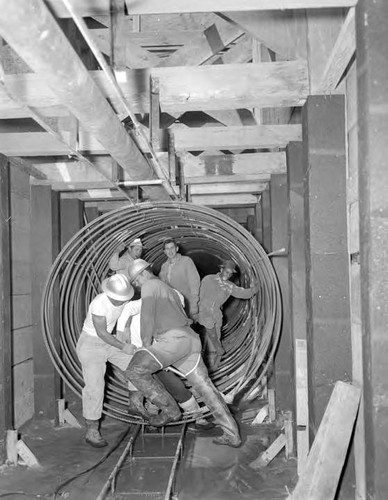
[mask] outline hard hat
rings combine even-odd
[[[102,291],[109,297],[115,300],[122,301],[128,301],[132,298],[134,294],[134,290],[128,279],[125,275],[121,274],[116,274],[102,281],[101,287]]]
[[[227,269],[234,273],[237,272],[236,267],[236,265],[234,261],[230,259],[226,259],[222,261],[219,267]]]
[[[129,247],[138,246],[139,246],[143,248],[143,244],[140,238],[137,238],[131,242],[129,246]]]
[[[142,259],[136,259],[128,265],[128,273],[130,280],[131,281],[132,281],[143,271],[147,268],[151,266],[151,264]]]

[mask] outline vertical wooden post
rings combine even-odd
[[[289,144],[286,151],[289,200],[289,237],[288,241],[289,255],[290,316],[290,323],[294,345],[295,359],[296,435],[296,440],[298,464],[298,475],[302,472],[306,463],[309,447],[308,387],[307,346],[306,336],[307,332],[306,275],[306,253],[305,222],[304,191],[304,182],[307,165],[303,160],[303,146],[301,142],[294,142]]]
[[[0,154],[0,463],[4,462],[7,457],[6,444],[6,433],[13,427],[13,403],[12,380],[12,366],[11,311],[11,278],[10,241],[10,190],[9,167],[8,158]]]
[[[176,183],[177,171],[177,160],[175,148],[175,141],[173,132],[170,130],[168,130],[168,155],[169,175],[169,179],[172,183]]]
[[[287,255],[278,256],[274,255],[271,260],[279,283],[282,299],[282,323],[281,334],[277,350],[274,359],[275,384],[276,396],[276,408],[280,411],[294,411],[295,400],[293,345],[290,326],[289,293],[288,262]],[[271,200],[271,231],[272,247],[275,253],[277,249],[288,247],[288,202],[287,179],[286,174],[275,174],[271,176],[270,196]]]
[[[34,399],[36,416],[48,418],[57,418],[57,409],[56,400],[61,398],[61,389],[60,378],[54,368],[43,340],[41,318],[41,301],[46,280],[53,262],[58,253],[59,247],[59,200],[58,193],[53,192],[50,186],[36,185],[31,187],[31,226],[33,230],[31,234],[31,267],[32,289],[32,315],[34,326],[33,348],[34,364]],[[55,341],[59,350],[59,294],[57,289],[53,295],[53,299],[48,312],[52,318],[54,326],[54,330],[57,334]]]
[[[358,114],[359,199],[360,205],[360,246],[362,345],[363,349],[364,383],[363,387],[366,446],[366,475],[367,497],[379,500],[388,498],[387,464],[388,458],[388,407],[387,403],[388,385],[388,336],[387,332],[388,318],[388,260],[387,256],[388,242],[388,198],[387,194],[388,178],[387,160],[388,156],[388,66],[386,62],[386,52],[388,44],[388,14],[387,3],[383,0],[361,0],[356,7]]]
[[[150,79],[150,108],[149,117],[150,123],[149,127],[150,131],[150,141],[153,148],[156,151],[160,149],[160,140],[159,136],[160,128],[160,107],[159,84],[159,79],[151,76]]]

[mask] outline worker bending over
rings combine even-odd
[[[249,288],[245,289],[234,284],[230,279],[236,271],[236,265],[231,259],[223,260],[220,266],[220,272],[216,274],[206,276],[202,279],[200,289],[200,297],[198,322],[205,327],[205,340],[204,344],[206,362],[210,370],[215,370],[219,365],[222,356],[225,352],[221,341],[221,330],[223,321],[222,306],[230,296],[241,299],[248,299],[255,295],[259,288],[259,284],[255,283]]]
[[[179,247],[173,238],[169,238],[164,241],[164,252],[167,257],[167,261],[162,264],[159,276],[161,280],[180,292],[184,296],[186,313],[194,320],[197,320],[198,310],[200,277],[193,261],[190,257],[181,255],[178,251]]]
[[[126,377],[155,405],[161,410],[156,421],[159,426],[179,420],[180,416],[180,411],[176,402],[163,385],[152,376],[156,372],[171,365],[180,370],[213,414],[216,423],[222,427],[223,435],[213,440],[218,444],[222,444],[238,447],[241,443],[238,427],[221,395],[210,380],[206,367],[201,357],[201,343],[199,337],[190,327],[191,321],[185,313],[176,291],[155,276],[151,270],[149,263],[141,259],[137,259],[128,267],[128,273],[133,283],[141,288],[142,307],[140,320],[141,324],[140,330],[143,346],[136,351],[126,370]]]
[[[116,325],[116,335],[119,340],[134,345],[135,349],[142,347],[142,341],[140,333],[140,329],[141,307],[142,299],[137,299],[126,303]],[[192,415],[199,414],[201,410],[194,396],[185,385],[179,376],[167,369],[158,371],[154,375],[174,398],[182,409],[188,415]],[[150,409],[150,405],[144,402],[144,397],[143,393],[137,390],[130,381],[128,381],[129,395],[129,412],[137,413],[143,416],[152,426],[153,422],[153,415],[149,414]],[[213,427],[205,418],[198,417],[195,422],[197,427],[203,430]],[[183,307],[184,301],[183,295],[176,291]]]

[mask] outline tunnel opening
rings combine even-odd
[[[218,273],[221,261],[226,258],[234,259],[239,269],[234,283],[247,288],[254,281],[260,282],[260,291],[250,300],[229,299],[224,308],[224,323],[222,329],[223,344],[226,351],[217,370],[211,373],[212,381],[222,393],[232,399],[239,394],[244,400],[251,401],[261,392],[261,382],[269,367],[279,338],[281,319],[281,299],[276,277],[267,254],[254,237],[239,224],[225,215],[212,209],[183,202],[160,202],[126,207],[104,214],[83,227],[63,248],[53,265],[47,281],[42,302],[42,319],[44,339],[53,364],[67,386],[80,397],[83,385],[81,367],[76,354],[76,343],[81,332],[87,307],[100,290],[100,283],[109,273],[109,259],[121,244],[127,245],[135,238],[141,238],[145,246],[143,258],[151,263],[156,275],[166,258],[163,247],[166,238],[174,238],[180,247],[181,254],[191,256],[201,276]],[[139,422],[139,418],[127,413],[126,404],[128,395],[125,381],[117,370],[110,370],[106,382],[106,400],[104,404],[104,413],[114,418],[128,422]],[[56,293],[59,293],[60,313],[59,331],[50,312],[50,306]]]

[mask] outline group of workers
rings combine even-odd
[[[207,361],[211,370],[216,368],[224,352],[221,341],[222,306],[230,296],[248,299],[258,291],[258,282],[246,289],[235,285],[230,279],[236,271],[236,264],[231,260],[222,261],[219,274],[205,276],[202,281],[192,259],[179,253],[179,247],[174,239],[165,239],[164,250],[167,260],[162,266],[158,277],[153,273],[150,263],[142,259],[143,245],[141,239],[137,237],[127,248],[119,247],[109,262],[110,269],[116,273],[103,281],[101,285],[102,292],[94,298],[90,305],[76,349],[82,368],[84,387],[82,391],[82,405],[86,426],[86,442],[95,447],[107,446],[107,442],[102,437],[99,428],[103,408],[106,366],[108,361],[122,371],[129,387],[129,412],[141,415],[150,425],[158,427],[180,420],[182,411],[198,416],[196,423],[206,429],[209,423],[201,417],[199,405],[193,393],[200,397],[214,417],[214,422],[222,428],[224,434],[214,439],[215,443],[238,447],[241,443],[238,426],[221,394],[212,383],[202,356],[203,351],[207,353]],[[203,348],[199,335],[192,329],[193,321],[203,326],[205,332]],[[193,394],[175,373],[177,371],[187,380]],[[134,300],[135,288],[140,289],[140,299]]]

